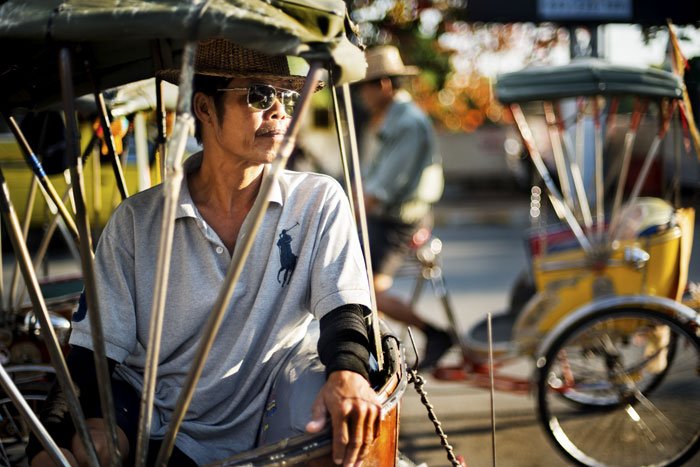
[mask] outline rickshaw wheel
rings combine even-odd
[[[700,357],[700,339],[696,333],[673,317],[657,311],[624,309],[616,310],[607,309],[586,316],[566,329],[553,343],[538,362],[538,412],[543,426],[553,444],[570,459],[582,465],[647,466],[682,465],[700,449]]]

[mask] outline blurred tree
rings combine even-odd
[[[549,61],[556,47],[568,40],[568,35],[553,25],[470,23],[468,19],[467,0],[346,0],[352,19],[357,23],[362,37],[367,46],[391,43],[399,47],[405,62],[420,67],[422,71],[411,83],[415,99],[431,116],[439,128],[451,131],[472,131],[485,123],[507,123],[508,115],[494,98],[492,91],[492,81],[498,72],[516,70],[529,63]]]

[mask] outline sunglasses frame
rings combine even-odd
[[[244,87],[222,88],[217,89],[218,92],[238,91],[246,91],[247,93],[246,99],[248,107],[254,109],[254,110],[265,111],[269,110],[274,104],[274,100],[277,99],[283,106],[287,115],[291,116],[300,97],[300,94],[296,91],[271,85],[259,83],[253,83]],[[274,97],[268,107],[264,108],[255,107],[250,100],[250,93],[254,87],[261,87],[266,89],[270,89],[274,91]],[[284,93],[291,93],[290,96],[294,98],[292,104],[285,103],[284,97]]]

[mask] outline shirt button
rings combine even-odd
[[[220,246],[216,248],[217,255],[218,254],[222,254],[224,250],[222,246],[221,248]]]

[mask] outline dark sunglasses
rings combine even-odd
[[[269,110],[273,105],[276,97],[284,107],[287,115],[292,116],[296,104],[300,96],[298,92],[291,90],[263,84],[252,84],[246,87],[230,88],[220,88],[216,91],[247,91],[247,103],[249,107],[257,110],[264,111]]]

